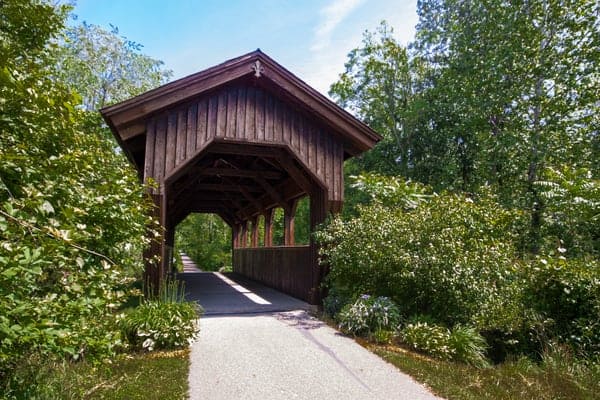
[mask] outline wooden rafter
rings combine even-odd
[[[282,173],[270,170],[247,170],[228,168],[204,168],[197,173],[202,176],[215,176],[234,177],[238,177],[253,178],[262,177],[268,179],[280,179],[284,176]]]

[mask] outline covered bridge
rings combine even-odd
[[[325,220],[328,214],[340,211],[344,199],[343,160],[371,149],[380,138],[375,132],[302,81],[259,50],[170,83],[118,104],[105,108],[101,112],[130,161],[136,166],[141,181],[153,180],[157,186],[150,193],[156,206],[155,214],[164,229],[162,238],[154,242],[145,255],[147,262],[146,277],[157,285],[168,270],[173,248],[175,227],[191,212],[218,214],[232,229],[233,267],[236,272],[314,304],[320,301],[319,286],[324,274],[317,262],[318,248],[313,241],[307,246],[296,246],[294,242],[294,220],[297,201],[304,196],[310,196],[310,229]],[[273,246],[273,213],[278,206],[284,210],[284,246]],[[259,219],[264,216],[264,232],[259,232]],[[151,262],[154,256],[161,256],[158,264]],[[259,246],[259,234],[263,239],[264,246]]]

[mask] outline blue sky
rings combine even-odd
[[[185,76],[259,48],[309,84],[325,94],[331,84],[344,69],[347,53],[361,43],[362,35],[365,30],[374,30],[384,18],[394,29],[396,38],[405,45],[412,40],[417,19],[416,10],[416,0],[176,0],[78,0],[74,12],[81,20],[107,27],[109,23],[118,27],[120,32],[129,39],[144,45],[143,52],[165,62],[166,66],[174,71],[174,79]]]

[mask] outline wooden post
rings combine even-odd
[[[247,247],[248,241],[248,223],[247,221],[243,221],[241,225],[241,231],[239,247],[243,248]]]
[[[320,266],[318,260],[318,246],[314,239],[312,234],[310,240],[310,258],[313,287],[309,297],[310,297],[310,304],[321,304],[323,294],[321,291],[320,285],[327,272],[325,268]],[[327,217],[328,210],[327,191],[316,187],[310,197],[310,220],[311,234],[320,223],[324,222]]]
[[[143,255],[145,263],[145,268],[143,276],[146,294],[150,295],[157,294],[163,274],[164,268],[163,260],[164,258],[165,247],[164,240],[165,232],[161,231],[159,236],[155,237],[150,231],[150,226],[148,229],[148,235],[151,239],[149,247],[145,250]],[[151,211],[152,217],[159,220],[161,219],[163,203],[163,196],[160,194],[150,194],[154,204],[154,206]]]
[[[252,226],[251,235],[251,247],[254,248],[258,247],[259,237],[259,232],[258,228],[259,216],[255,216],[251,221]]]
[[[298,200],[294,199],[289,202],[288,206],[284,210],[284,245],[289,246],[293,246],[295,243],[295,216]]]
[[[270,209],[264,212],[264,218],[264,247],[273,247],[273,227],[274,209]]]
[[[236,224],[232,226],[232,248],[235,249],[239,247],[240,238],[241,228],[239,224]]]

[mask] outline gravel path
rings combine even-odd
[[[246,281],[242,286],[229,275],[230,294],[244,304],[237,307],[231,299],[219,308],[217,302],[197,293],[190,293],[189,297],[212,304],[211,315],[203,317],[200,322],[201,332],[198,339],[191,347],[191,364],[189,378],[191,400],[235,400],[316,399],[320,400],[339,399],[381,400],[404,399],[438,399],[411,378],[322,322],[308,315],[306,311],[294,309],[290,311],[264,312],[265,301],[275,308],[295,307],[303,303],[272,290]],[[201,277],[210,278],[208,274],[194,274],[194,283],[185,287],[202,287]],[[227,289],[222,287],[211,294],[222,300]],[[254,311],[247,303],[257,301]],[[240,314],[231,313],[238,309],[245,310]],[[285,305],[278,305],[276,301],[284,301]]]

